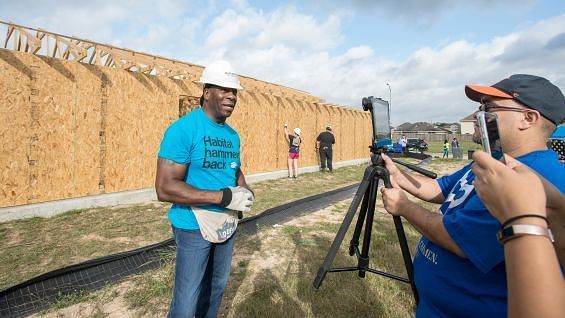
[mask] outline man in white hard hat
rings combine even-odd
[[[168,215],[172,228],[177,247],[174,289],[168,317],[216,317],[219,306],[229,277],[235,233],[238,221],[238,213],[250,211],[254,196],[246,182],[240,167],[240,139],[236,131],[225,122],[230,117],[236,105],[238,89],[242,89],[239,79],[228,62],[220,61],[207,65],[199,81],[204,85],[201,101],[202,107],[193,111],[174,122],[165,132],[159,151],[155,186],[159,200],[173,203]]]
[[[288,126],[285,122],[284,126],[285,136],[289,142],[289,147],[288,168],[289,178],[297,178],[298,174],[298,163],[300,148],[302,142],[301,133],[301,128],[294,128],[294,134],[289,134],[287,130]]]

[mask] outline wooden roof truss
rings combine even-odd
[[[123,69],[134,72],[139,72],[150,75],[171,77],[179,79],[194,79],[202,71],[202,66],[140,52],[119,48],[113,46],[75,37],[67,36],[39,29],[34,29],[8,22],[0,21],[0,25],[5,25],[7,28],[6,37],[3,43],[3,48],[61,59],[95,65]]]
[[[125,49],[72,36],[68,36],[48,31],[38,28],[32,28],[0,20],[0,44],[6,49],[87,64],[122,69],[130,71],[143,73],[148,75],[163,76],[178,79],[196,80],[203,70],[203,66],[141,52]],[[245,89],[258,90],[277,96],[283,96],[311,102],[319,102],[319,98],[302,91],[292,88],[243,76]],[[6,37],[2,42],[2,26],[6,29]]]

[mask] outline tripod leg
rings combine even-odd
[[[375,208],[376,206],[376,200],[378,184],[378,179],[374,178],[371,181],[369,188],[368,207],[366,215],[365,227],[364,234],[362,250],[358,260],[359,273],[359,277],[364,278],[366,270],[369,265],[369,252],[372,229]]]
[[[350,242],[349,251],[349,255],[352,256],[355,254],[355,250],[359,245],[359,239],[362,229],[365,217],[367,212],[367,208],[370,195],[369,196],[370,190],[370,185],[366,191],[362,202],[359,214],[354,232],[352,238]]]
[[[393,218],[398,238],[400,245],[407,274],[412,289],[416,304],[418,304],[419,300],[418,292],[417,291],[414,280],[413,267],[412,259],[405,235],[403,227],[402,222],[399,216],[394,216]]]
[[[408,278],[412,289],[416,304],[419,302],[419,298],[414,279],[412,258],[411,257],[410,252],[406,238],[401,219],[399,216],[393,216],[393,218],[401,250],[403,257]],[[390,176],[388,170],[382,167],[382,170],[378,170],[377,174],[384,180],[385,187],[392,188],[392,185],[390,181]]]
[[[327,273],[330,268],[333,261],[348,229],[359,206],[370,184],[370,180],[374,177],[375,169],[372,165],[365,170],[363,180],[358,189],[339,229],[333,241],[322,265],[319,269],[316,277],[313,283],[313,287],[317,290],[320,286]]]

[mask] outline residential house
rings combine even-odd
[[[460,120],[461,134],[463,135],[467,134],[471,134],[471,136],[474,132],[474,124],[475,122],[474,113]]]

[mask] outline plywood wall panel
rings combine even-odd
[[[342,151],[342,160],[351,160],[355,158],[355,155],[354,128],[355,123],[353,119],[353,111],[346,109],[342,109],[341,118],[341,123],[342,131],[340,135],[341,142],[340,143]]]
[[[276,144],[272,142],[276,137],[276,131],[275,122],[272,118],[274,113],[275,107],[274,101],[270,96],[254,91],[250,92],[242,91],[232,118],[228,119],[228,123],[239,133],[242,147],[242,169],[244,173],[250,173],[267,171],[272,168],[277,159],[276,156],[277,151]]]
[[[360,154],[361,158],[362,156],[369,158],[370,149],[367,147],[372,144],[373,133],[371,120],[371,116],[369,112],[365,112],[361,113],[362,122],[362,125],[359,126],[362,128],[358,135],[359,135],[362,146],[364,142],[365,145],[358,148],[359,149],[365,148]]]
[[[337,127],[335,133],[340,140],[343,139],[341,135],[344,135],[344,128],[342,125],[339,111],[338,107],[326,106],[329,111],[329,117],[328,121],[332,127]],[[341,143],[335,145],[333,149],[333,160],[337,162],[342,160],[342,154],[343,142],[339,142]]]
[[[32,203],[71,197],[75,194],[73,172],[73,167],[76,160],[75,135],[75,99],[77,80],[72,71],[61,61],[53,59],[40,59],[39,66],[33,86],[40,92],[36,102],[32,100],[32,106],[37,107],[37,124],[32,126],[33,132],[37,138],[36,148],[31,156],[37,169],[37,183],[30,198],[30,203]]]
[[[251,166],[251,161],[253,156],[248,156],[248,152],[247,149],[249,149],[248,138],[246,138],[246,133],[248,130],[248,126],[250,126],[249,117],[252,113],[250,111],[252,107],[259,107],[260,102],[257,100],[256,93],[252,91],[246,90],[238,92],[238,94],[236,106],[232,114],[227,120],[228,125],[237,131],[239,135],[241,144],[241,168],[244,173],[248,173],[249,169]]]
[[[285,106],[283,102],[283,98],[279,96],[273,96],[273,104],[275,111],[276,116],[273,116],[274,123],[274,127],[273,132],[275,136],[272,142],[276,145],[275,149],[276,155],[276,164],[273,170],[283,170],[288,168],[288,152],[289,144],[285,136],[284,129],[284,124],[287,123],[286,113],[284,111]]]
[[[100,171],[100,139],[101,117],[101,98],[103,81],[107,81],[103,73],[93,72],[94,66],[81,65],[74,63],[69,63],[68,67],[73,71],[76,81],[73,87],[72,103],[73,107],[72,117],[72,130],[73,134],[72,149],[73,154],[72,169],[74,193],[70,194],[71,197],[92,195],[100,193],[99,183]]]
[[[155,88],[140,74],[120,72],[111,72],[111,82],[107,102],[105,137],[106,155],[105,174],[105,192],[114,192],[127,190],[138,189],[142,187],[142,141],[141,136],[142,116],[140,112],[150,95],[154,93]],[[119,89],[124,87],[128,89]]]
[[[303,101],[297,101],[302,115],[300,119],[300,127],[303,131],[303,143],[301,146],[301,165],[304,166],[317,165],[319,161],[317,152],[315,149],[316,143],[316,139],[319,133],[317,126],[316,106],[312,103]]]
[[[0,135],[4,141],[0,154],[1,180],[0,206],[9,206],[151,187],[154,183],[157,154],[164,131],[179,115],[179,98],[188,96],[195,100],[202,94],[202,87],[189,80],[177,80],[35,56],[30,54],[0,50],[0,96],[4,101],[0,109],[0,118],[5,124],[0,127]],[[239,132],[242,142],[242,168],[246,174],[287,169],[288,142],[284,134],[284,123],[288,123],[290,133],[295,126],[301,128],[303,140],[300,162],[300,167],[318,164],[318,155],[314,148],[317,136],[329,124],[333,126],[337,141],[334,161],[347,160],[368,156],[367,146],[370,141],[370,118],[364,112],[338,108],[328,105],[320,105],[317,98],[298,90],[244,77],[243,82],[246,90],[240,92],[236,109],[228,123]]]
[[[31,111],[30,101],[32,73],[29,64],[15,56],[12,52],[5,50],[0,50],[0,98],[1,102],[0,113],[0,207],[26,204],[28,200],[29,186],[29,168],[28,157],[30,137],[29,127]]]
[[[181,95],[194,96],[201,93],[201,88],[197,85],[189,81],[155,78],[153,83],[157,87],[152,95],[146,96],[147,100],[138,106],[140,107],[136,112],[140,117],[140,127],[142,134],[142,140],[141,149],[142,155],[141,170],[142,180],[141,187],[145,188],[154,186],[157,157],[161,140],[166,129],[173,121],[179,119],[179,99]],[[149,80],[153,78],[148,76]]]

